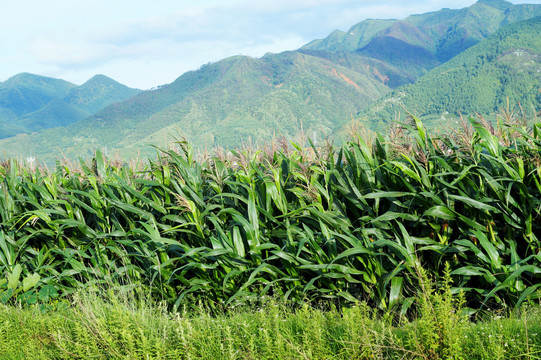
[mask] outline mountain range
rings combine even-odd
[[[82,85],[78,86],[67,81],[26,73],[22,73],[12,77],[0,84],[0,139],[10,137],[20,133],[28,133],[54,127],[63,127],[86,118],[113,103],[128,99],[141,92],[140,90],[129,88],[103,75],[96,75]]]
[[[237,56],[206,65],[182,75],[172,83],[151,91],[129,89],[101,75],[78,87],[64,81],[21,74],[0,84],[0,133],[10,137],[0,141],[0,148],[9,156],[35,156],[47,162],[61,154],[73,157],[91,155],[97,147],[126,156],[156,152],[148,144],[164,146],[176,137],[186,137],[195,147],[238,146],[241,142],[283,136],[292,139],[301,131],[315,140],[338,132],[353,119],[361,119],[368,127],[379,129],[394,118],[403,106],[429,119],[437,118],[443,113],[493,113],[508,99],[527,108],[539,106],[541,82],[541,5],[527,4],[514,5],[502,0],[481,0],[469,7],[456,10],[447,9],[408,17],[402,20],[364,20],[345,32],[335,31],[326,38],[312,41],[299,49],[257,58]],[[23,89],[26,83],[33,83],[33,93]]]
[[[405,109],[411,110],[415,115],[424,119],[426,123],[434,125],[442,120],[458,117],[462,114],[475,114],[487,115],[509,107],[518,107],[528,117],[534,117],[541,102],[541,18],[537,17],[530,20],[519,22],[506,26],[482,42],[466,50],[442,65],[435,68],[413,83],[400,87],[382,97],[360,116],[360,120],[370,122],[373,128],[381,128]]]

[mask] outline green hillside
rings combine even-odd
[[[279,54],[270,54],[260,59],[241,56],[235,56],[184,74],[175,81],[154,91],[146,91],[121,103],[114,104],[83,121],[61,128],[28,135],[22,135],[4,140],[1,145],[9,150],[8,154],[31,155],[50,159],[60,154],[56,151],[60,147],[65,155],[74,157],[91,154],[97,146],[111,151],[120,150],[126,155],[154,151],[148,143],[163,145],[172,140],[171,135],[184,136],[197,146],[237,146],[244,142],[259,139],[270,139],[276,136],[295,137],[301,128],[316,140],[342,126],[356,114],[390,90],[370,67],[360,67],[356,70],[321,57],[298,52],[286,52]]]
[[[21,122],[21,117],[36,111],[42,108],[52,101],[62,99],[75,85],[66,81],[42,76],[25,73],[21,73],[12,77],[4,82],[0,84],[0,139],[11,136],[26,131],[26,126]]]
[[[386,49],[382,52],[364,55],[360,50],[355,52],[331,52],[320,50],[311,50],[301,49],[297,52],[323,58],[335,64],[374,76],[379,79],[379,81],[393,89],[403,85],[414,82],[419,76],[427,71],[427,68],[420,68],[410,65],[415,62],[416,53],[407,53],[407,58],[395,59],[393,55],[399,53],[401,49]],[[387,38],[381,41],[382,38],[378,38],[362,49],[369,52],[372,46],[382,42],[389,39],[392,43],[393,39]],[[430,59],[421,59],[425,64],[429,64],[434,55],[429,55]],[[405,44],[406,49],[412,46]],[[384,56],[389,53],[389,56]]]
[[[54,127],[65,126],[71,123],[85,118],[91,114],[73,105],[68,103],[62,99],[54,99],[38,110],[23,116],[19,118],[20,123],[23,127],[24,131],[20,132],[32,132]]]
[[[33,112],[39,109],[54,99],[62,99],[75,85],[66,81],[42,76],[25,73],[21,73],[12,77],[4,82],[0,84],[0,107],[13,113],[14,115],[19,116]]]
[[[312,41],[302,48],[308,50],[343,51],[356,51],[367,45],[376,37],[387,36],[395,38],[411,45],[421,47],[431,52],[440,62],[444,62],[484,39],[505,25],[518,21],[529,19],[541,15],[541,5],[529,4],[520,4],[516,5],[502,0],[480,0],[471,6],[463,9],[448,9],[410,16],[403,20],[365,20],[353,26],[347,32],[335,31],[326,38]]]
[[[367,19],[351,27],[348,31],[344,32],[339,30],[334,31],[324,39],[320,39],[314,40],[302,47],[303,50],[322,50],[336,52],[341,51],[352,52],[366,45],[381,31],[393,25],[398,20],[389,20]]]
[[[535,85],[539,83],[536,21],[506,30],[490,38],[499,29],[517,21],[541,14],[541,5],[524,4],[516,5],[500,0],[481,0],[469,7],[457,10],[445,9],[429,13],[410,16],[403,20],[366,20],[351,27],[348,32],[335,31],[325,39],[315,40],[298,50],[268,55],[258,59],[242,56],[231,57],[183,74],[175,82],[139,94],[103,76],[98,76],[79,87],[71,87],[62,97],[37,106],[38,110],[20,115],[13,109],[0,107],[0,133],[3,137],[26,133],[0,141],[0,146],[7,156],[36,156],[42,160],[51,161],[62,154],[71,157],[91,155],[98,147],[110,153],[117,152],[124,156],[147,155],[155,151],[150,145],[166,146],[176,137],[185,137],[197,148],[219,146],[232,147],[256,140],[266,140],[282,136],[292,140],[301,131],[316,141],[342,129],[350,120],[362,114],[372,127],[378,127],[393,119],[401,103],[431,119],[444,112],[494,112],[508,96],[510,101],[530,104],[538,100]],[[498,39],[510,32],[517,34],[500,44]]]
[[[537,108],[541,102],[541,17],[532,19],[507,26],[484,41],[472,47],[448,62],[434,69],[419,79],[415,83],[398,88],[381,99],[361,117],[367,121],[381,124],[395,118],[399,112],[404,113],[404,107],[422,117],[436,117],[450,113],[455,115],[476,113],[485,114],[494,113],[507,105],[507,100],[511,105],[520,103],[523,110],[530,111]]]
[[[87,112],[89,114],[93,114],[111,104],[125,100],[140,93],[141,91],[137,89],[130,88],[104,75],[96,75],[81,86],[74,88],[68,93],[64,99],[65,102]]]
[[[364,47],[355,52],[370,58],[377,59],[396,68],[404,71],[410,75],[412,82],[419,77],[423,75],[431,69],[440,64],[437,58],[429,51],[422,46],[412,45],[404,41],[392,36],[383,36],[375,38]]]
[[[137,94],[141,91],[129,88],[103,75],[97,75],[84,84],[80,86],[62,80],[31,74],[23,73],[15,76],[0,84],[0,139],[10,137],[20,133],[31,132],[53,127],[64,126],[86,118],[106,106],[115,102],[122,101]]]
[[[22,132],[24,132],[24,127],[18,122],[18,118],[13,112],[8,109],[4,108],[0,108],[0,135],[1,133],[0,139],[13,136]]]

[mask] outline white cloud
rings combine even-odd
[[[129,85],[143,87],[155,86],[159,77],[153,76],[151,66],[157,65],[162,66],[176,64],[170,71],[180,68],[181,72],[170,75],[173,79],[184,71],[196,68],[209,61],[216,61],[228,56],[239,54],[254,56],[261,56],[267,52],[276,52],[300,47],[306,42],[306,38],[296,34],[295,26],[280,24],[284,20],[273,19],[267,14],[268,25],[261,20],[262,14],[252,13],[245,9],[220,6],[211,8],[187,8],[174,14],[163,16],[151,16],[147,18],[126,21],[85,32],[73,32],[67,36],[58,32],[49,32],[34,39],[31,44],[32,53],[36,63],[43,65],[56,74],[62,69],[72,72],[92,68],[106,70],[116,68],[119,62],[129,63],[140,80],[136,83],[132,74]],[[147,71],[136,71],[137,63]],[[85,81],[78,78],[78,82]]]
[[[217,0],[178,1],[172,0],[160,0],[152,3],[145,0],[77,0],[53,0],[45,2],[36,0],[21,0],[6,3],[0,15],[0,57],[3,65],[0,69],[0,80],[23,71],[64,78],[80,84],[96,73],[103,73],[131,86],[145,88],[169,82],[188,70],[197,68],[202,64],[238,54],[260,56],[267,52],[278,52],[297,48],[313,39],[325,37],[334,29],[344,30],[366,18],[402,18],[410,14],[438,10],[443,7],[461,7],[470,5],[474,0],[415,0],[406,2],[402,0],[381,0],[375,4],[372,0],[275,0],[255,1],[241,0],[225,2]],[[15,55],[18,59],[6,60]]]

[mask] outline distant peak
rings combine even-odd
[[[39,75],[33,74],[26,72],[21,72],[9,78],[7,81],[14,81],[24,79],[47,79],[47,77]]]
[[[124,86],[124,85],[109,77],[105,75],[101,74],[97,74],[88,80],[82,85],[80,85],[84,87],[93,86]]]
[[[129,87],[105,75],[101,74],[96,74],[79,87],[83,89],[96,87],[99,88],[104,87],[123,88],[130,89]],[[137,88],[132,90],[138,90]]]
[[[503,0],[478,0],[477,4],[481,4],[485,5],[502,10],[504,10],[508,8],[513,6],[513,4],[507,1]]]
[[[116,81],[109,77],[105,75],[101,74],[96,74],[90,79],[86,82],[116,82]]]
[[[92,79],[111,79],[111,78],[105,75],[101,74],[97,74],[93,76]]]
[[[41,75],[33,74],[27,72],[23,72],[15,75],[6,80],[3,84],[9,86],[30,86],[38,84],[50,84],[54,83],[58,84],[62,83],[67,85],[71,87],[76,86],[71,83],[64,80]]]

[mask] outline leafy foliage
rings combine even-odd
[[[308,299],[353,302],[360,298],[381,309],[401,308],[407,313],[420,264],[431,277],[438,277],[447,262],[456,287],[465,291],[468,307],[514,306],[527,300],[540,286],[541,181],[539,172],[540,128],[537,123],[532,130],[503,123],[496,129],[472,121],[469,136],[432,137],[417,118],[410,133],[391,133],[391,139],[357,137],[344,148],[310,149],[269,148],[265,151],[241,151],[196,161],[189,145],[181,142],[179,151],[165,150],[143,170],[106,160],[99,152],[90,164],[82,163],[79,171],[59,163],[53,172],[32,171],[11,161],[3,165],[0,204],[0,269],[9,274],[19,263],[23,276],[35,273],[41,277],[38,286],[51,285],[63,295],[92,284],[143,285],[175,309],[191,298],[211,300],[217,304],[229,304],[271,294],[296,302]]]
[[[541,310],[538,303],[510,313],[489,312],[488,316],[467,322],[467,317],[454,302],[455,296],[449,287],[426,283],[431,292],[418,295],[425,298],[422,313],[411,319],[403,319],[397,323],[391,316],[383,315],[363,302],[347,308],[324,310],[306,305],[293,308],[273,298],[262,299],[257,305],[249,304],[233,307],[224,312],[212,312],[202,303],[196,308],[184,308],[176,313],[168,312],[161,304],[140,296],[138,291],[124,292],[114,288],[104,291],[81,292],[74,294],[68,306],[56,306],[45,311],[39,306],[0,306],[0,350],[4,358],[45,359],[100,358],[115,359],[169,359],[173,358],[224,359],[424,359],[506,359],[535,358],[541,349]],[[26,339],[22,347],[21,339]]]

